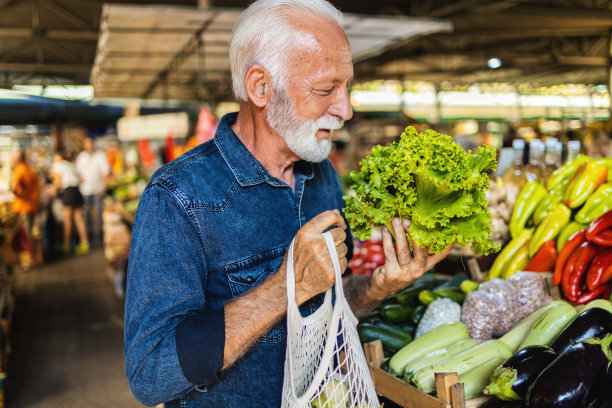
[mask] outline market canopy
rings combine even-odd
[[[114,97],[148,99],[201,100],[217,100],[231,95],[231,78],[228,55],[232,29],[242,10],[238,9],[208,8],[204,9],[151,6],[108,5],[103,6],[97,52],[91,75],[91,80],[96,98]],[[452,31],[452,26],[448,21],[423,18],[399,17],[376,17],[354,14],[344,14],[344,25],[353,53],[355,63],[422,36],[434,33]]]

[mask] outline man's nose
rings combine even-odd
[[[329,113],[336,116],[340,118],[344,121],[348,121],[353,115],[352,108],[350,104],[350,99],[348,89],[344,88],[340,88],[335,91],[336,97],[329,109]]]

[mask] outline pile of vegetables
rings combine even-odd
[[[468,280],[464,273],[458,273],[450,279],[439,279],[430,271],[404,289],[386,299],[371,313],[363,318],[360,322],[357,329],[362,342],[381,340],[385,354],[391,355],[422,335],[445,323],[459,321],[461,306],[467,292],[476,289],[478,285]]]
[[[392,355],[386,368],[391,374],[402,378],[424,392],[431,393],[435,390],[435,372],[456,372],[464,386],[466,399],[473,398],[484,393],[505,400],[530,400],[530,407],[579,406],[584,405],[558,405],[558,401],[570,395],[582,401],[588,400],[592,402],[605,396],[597,382],[605,377],[610,355],[609,345],[612,340],[612,303],[599,299],[582,307],[580,315],[572,305],[562,300],[553,301],[537,310],[522,320],[502,337],[485,341],[480,343],[470,338],[467,328],[460,322],[449,322],[439,326],[410,342]],[[578,377],[572,373],[582,373]],[[535,380],[541,374],[541,380]]]
[[[412,239],[421,247],[426,247],[433,253],[443,252],[452,243],[471,247],[476,254],[486,254],[499,250],[499,245],[490,241],[491,223],[485,192],[490,187],[487,171],[496,169],[495,149],[483,146],[474,154],[465,151],[449,136],[430,130],[420,134],[412,127],[407,127],[399,141],[389,146],[375,146],[370,154],[360,162],[361,171],[349,173],[355,196],[345,196],[346,205],[344,212],[354,235],[362,241],[370,237],[373,226],[381,227],[385,225],[392,231],[391,222],[394,217],[411,220],[409,232]]]
[[[612,269],[612,206],[612,158],[594,159],[581,155],[573,161],[555,171],[545,183],[535,182],[526,184],[516,200],[509,226],[512,239],[497,256],[489,272],[488,278],[506,278],[520,270],[539,272],[555,272],[555,285],[560,285],[565,298],[576,304],[583,304],[600,297],[609,298],[612,290]],[[589,239],[585,234],[589,230]]]
[[[554,341],[546,341],[522,347],[494,371],[491,382],[485,389],[486,394],[494,395],[501,400],[526,400],[530,408],[559,406],[568,407],[603,407],[612,402],[609,382],[612,374],[610,367],[612,356],[610,345],[612,341],[612,314],[608,303],[596,303],[605,308],[595,307],[589,308],[576,317],[560,331],[553,334]]]

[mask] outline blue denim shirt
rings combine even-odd
[[[284,319],[263,336],[229,369],[222,371],[224,338],[223,306],[229,301],[250,291],[278,269],[288,246],[300,227],[314,216],[326,210],[342,208],[344,204],[338,177],[329,160],[318,163],[297,162],[294,167],[295,190],[269,174],[244,146],[231,129],[237,117],[236,113],[222,117],[214,139],[193,149],[160,169],[153,176],[141,197],[134,225],[128,271],[125,318],[125,355],[127,376],[133,392],[142,403],[152,406],[166,401],[166,407],[280,407],[286,340],[286,325]],[[303,315],[311,314],[321,303],[321,294],[301,307]],[[352,239],[349,231],[346,242],[352,255]]]

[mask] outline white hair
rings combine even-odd
[[[326,0],[257,0],[244,10],[233,29],[229,55],[232,77],[234,94],[238,100],[247,101],[248,97],[244,80],[248,68],[254,64],[260,64],[271,74],[273,88],[285,87],[286,67],[286,61],[293,42],[296,31],[289,18],[297,12],[301,12],[307,15],[316,15],[342,25],[342,13]]]

